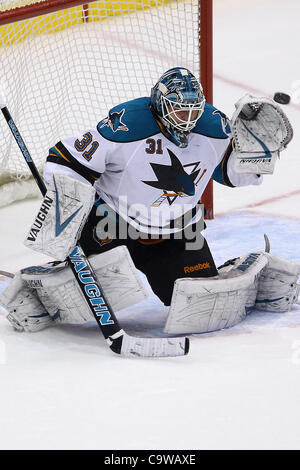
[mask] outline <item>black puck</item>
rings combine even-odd
[[[276,92],[274,95],[273,100],[281,104],[288,104],[290,101],[290,96],[287,94],[280,92]]]

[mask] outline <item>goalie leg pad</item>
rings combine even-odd
[[[21,277],[21,273],[17,273],[11,282],[0,297],[0,303],[9,313],[7,318],[14,328],[19,331],[34,332],[39,331],[54,324],[53,320],[49,315],[37,296],[35,291],[24,284]]]
[[[257,296],[255,306],[255,308],[259,310],[279,312],[285,312],[291,309],[292,304],[297,302],[298,294],[299,296],[300,286],[297,282],[300,272],[300,265],[292,261],[284,259],[275,255],[267,253],[268,260],[268,264],[264,270],[263,270],[259,279]]]
[[[65,261],[61,263],[48,263],[47,265],[27,268],[22,271],[22,280],[30,287],[36,289],[37,295],[51,316],[57,318],[59,321],[69,323],[82,323],[94,319],[92,314],[70,268]],[[118,311],[139,302],[147,297],[147,293],[126,247],[120,246],[103,253],[89,257],[89,260],[100,282],[104,292],[109,302],[114,310]],[[86,287],[89,291],[89,285],[90,283],[92,293],[93,285],[92,278],[88,278],[86,273],[83,268],[81,272],[83,278],[86,282]]]
[[[264,253],[252,253],[235,260],[234,264],[220,270],[219,275],[212,278],[185,278],[179,279],[175,282],[171,305],[164,331],[170,334],[203,333],[222,329],[233,326],[244,319],[248,309],[254,305],[258,286],[258,279],[262,270],[267,264],[268,260]]]

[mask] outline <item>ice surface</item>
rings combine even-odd
[[[63,325],[34,334],[15,333],[4,316],[0,314],[0,448],[76,449],[300,449],[300,306],[294,306],[290,312],[283,314],[255,312],[234,328],[214,333],[192,336],[190,353],[187,357],[158,359],[124,359],[113,354],[107,347],[94,321],[80,327]],[[230,115],[235,101],[247,91],[272,96],[275,91],[292,92],[293,81],[300,79],[299,54],[300,45],[298,24],[300,5],[297,0],[214,0],[215,26],[214,30],[215,104]],[[264,246],[263,233],[269,234],[272,253],[300,262],[300,187],[299,183],[300,115],[299,103],[293,103],[285,108],[294,126],[296,136],[277,164],[274,176],[265,177],[263,186],[233,189],[215,185],[216,219],[207,223],[206,237],[218,265],[227,259],[254,250],[262,250]],[[0,234],[1,257],[0,269],[10,271],[49,259],[25,248],[22,243],[39,203],[35,201],[25,201],[0,210],[1,229]],[[117,313],[126,331],[139,335],[161,335],[167,311],[156,297],[152,296],[135,307]]]

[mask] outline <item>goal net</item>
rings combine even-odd
[[[201,48],[206,44],[200,34],[201,6],[207,0],[104,0],[87,4],[72,0],[0,0],[0,85],[6,98],[7,106],[15,121],[37,167],[42,171],[49,148],[62,138],[74,134],[94,125],[106,116],[109,108],[122,102],[142,96],[149,96],[151,88],[164,71],[175,66],[186,66],[200,79]],[[5,121],[0,118],[0,205],[5,205],[15,200],[39,194],[36,186],[30,179],[31,175]]]

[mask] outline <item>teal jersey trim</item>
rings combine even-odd
[[[227,139],[230,135],[230,124],[229,120],[225,114],[218,110],[213,106],[207,103],[205,105],[204,111],[201,117],[197,122],[196,126],[192,131],[192,133],[197,133],[209,137],[219,139]]]
[[[225,181],[224,181],[222,165],[222,160],[220,163],[215,169],[212,175],[212,179],[220,184],[226,185]]]
[[[49,149],[49,152],[48,157],[49,155],[58,157],[60,159],[62,158],[58,151],[56,150],[54,146]]]
[[[227,170],[228,161],[233,149],[232,146],[232,142],[231,140],[225,152],[224,156],[222,160],[215,169],[212,175],[212,179],[217,182],[224,185],[231,187],[235,187],[234,186],[231,182],[228,175],[228,168]]]
[[[97,129],[101,136],[110,141],[123,143],[126,142],[134,142],[148,138],[161,132],[149,106],[150,104],[150,97],[143,97],[120,104],[110,110],[108,117],[99,122],[97,126]]]

